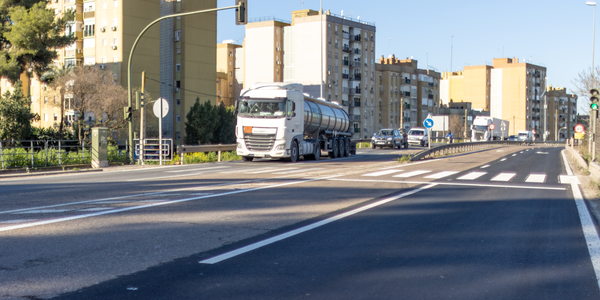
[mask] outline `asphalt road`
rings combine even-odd
[[[559,148],[510,147],[408,164],[397,164],[397,157],[408,150],[362,149],[354,157],[292,164],[278,161],[233,162],[7,180],[0,180],[0,298],[110,299],[348,299],[598,299],[600,292],[593,262],[600,252],[594,225],[585,220],[581,204],[577,206],[577,186],[564,163]]]

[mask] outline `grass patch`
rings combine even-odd
[[[218,156],[217,152],[210,152],[206,153],[200,152],[195,153],[185,153],[183,163],[186,164],[194,164],[212,162],[218,162]],[[230,161],[241,160],[241,156],[237,155],[236,151],[230,151],[226,152],[222,152],[221,161]],[[163,164],[167,165],[171,165],[178,164],[181,160],[181,156],[176,154],[172,161],[163,161]],[[145,164],[152,165],[157,165],[160,163],[157,161],[145,161]]]
[[[398,162],[403,163],[405,162],[409,162],[410,160],[413,156],[414,155],[402,155],[402,156],[398,158]]]

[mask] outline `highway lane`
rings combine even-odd
[[[53,295],[145,269],[161,263],[172,264],[173,259],[199,256],[203,257],[247,244],[308,223],[325,219],[330,216],[399,192],[411,190],[435,179],[425,177],[446,172],[447,176],[436,181],[449,183],[470,169],[489,164],[489,170],[509,152],[511,156],[515,149],[505,148],[418,164],[398,166],[394,161],[396,157],[381,150],[369,152],[347,160],[324,160],[316,164],[302,164],[300,173],[275,174],[267,168],[294,165],[277,162],[260,162],[249,164],[233,164],[233,170],[213,169],[208,173],[196,174],[199,166],[183,166],[155,174],[156,178],[150,181],[135,181],[129,182],[140,190],[151,188],[162,191],[167,197],[136,199],[163,205],[140,207],[140,203],[125,202],[101,205],[120,209],[134,207],[139,208],[62,222],[0,232],[0,238],[9,242],[10,246],[0,251],[0,295],[23,295],[26,291],[33,295]],[[414,176],[396,177],[398,172],[377,177],[365,175],[402,168],[402,174],[420,171],[429,172]],[[255,180],[252,184],[246,183],[228,187],[208,188],[210,181],[231,183],[236,180]],[[110,174],[114,182],[135,179],[133,175],[122,175],[133,171]],[[536,185],[565,191],[566,187],[553,182]],[[78,210],[52,214],[54,218],[81,214]],[[185,192],[166,192],[181,187],[194,188]],[[313,165],[327,165],[327,168],[309,171]],[[104,192],[103,196],[119,193],[119,188]],[[191,173],[182,177],[163,177],[187,172]],[[511,185],[524,185],[513,181]],[[52,198],[51,202],[61,200]]]

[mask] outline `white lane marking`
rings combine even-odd
[[[600,288],[600,239],[594,223],[588,210],[578,185],[575,183],[571,183],[571,187],[578,212],[587,247],[588,249],[595,273],[598,284]],[[565,155],[565,149],[561,152],[564,164],[568,174],[573,175]]]
[[[485,165],[479,168],[483,169],[488,167],[491,165]]]
[[[580,183],[577,177],[572,175],[560,175],[559,178],[559,182],[562,184],[580,184]]]
[[[301,173],[311,171],[321,170],[325,168],[307,168],[309,169],[304,169],[296,170],[281,172],[272,173],[272,174],[277,175],[293,174],[297,173]]]
[[[420,175],[432,172],[428,170],[415,170],[417,171],[413,171],[397,175],[392,176],[394,177],[401,178],[406,178]]]
[[[206,172],[196,172],[198,173],[193,173],[177,175],[167,176],[154,177],[142,178],[126,180],[129,182],[142,181],[149,181],[157,179],[162,179],[171,178],[184,177],[202,175],[206,175]]]
[[[523,152],[524,151],[519,152],[522,154]]]
[[[512,155],[513,157],[517,155],[518,154],[514,154]]]
[[[529,151],[529,149],[525,150],[528,151]]]
[[[113,209],[113,207],[95,207],[93,208],[81,209],[77,211],[100,211]]]
[[[454,171],[445,171],[437,173],[424,177],[425,178],[438,179],[453,175],[460,172]]]
[[[504,150],[498,150],[495,152],[504,152]]]
[[[548,152],[536,152],[536,154],[548,154]]]
[[[62,222],[81,219],[103,215],[123,212],[140,209],[165,205],[184,202],[216,197],[243,193],[291,185],[304,183],[321,180],[325,180],[343,175],[333,175],[335,176],[322,177],[304,180],[300,180],[267,186],[231,191],[218,194],[207,195],[175,200],[146,204],[147,205],[132,206],[111,210],[98,212],[87,214],[65,217],[17,225],[9,226],[0,228],[0,232],[45,225]]]
[[[501,173],[491,179],[491,181],[504,181],[504,182],[508,181],[513,178],[516,174],[517,173]]]
[[[544,183],[546,178],[546,175],[544,174],[533,174],[533,173],[529,175],[525,181],[525,182],[532,183]]]
[[[506,161],[508,159],[504,158],[499,161]]]
[[[378,172],[366,174],[361,175],[363,176],[367,176],[374,177],[391,174],[403,171],[404,170],[396,169],[392,169],[390,170],[380,171]]]
[[[244,174],[258,174],[270,172],[284,171],[295,170],[299,168],[270,168],[270,169],[258,171],[252,172],[248,172]]]
[[[73,202],[51,205],[35,207],[19,209],[7,211],[0,211],[0,214],[5,214],[38,209],[46,209],[50,208],[68,206],[73,205],[94,203],[99,201],[103,201],[117,199],[123,199],[149,196],[165,194],[176,192],[185,191],[196,190],[199,188],[204,188],[222,186],[234,185],[252,182],[257,182],[265,180],[263,179],[254,179],[250,180],[244,180],[237,182],[229,183],[231,182],[217,184],[213,185],[191,187],[169,190],[157,192],[146,193],[129,195],[125,196],[121,196],[89,200]]]
[[[486,172],[471,172],[456,179],[461,180],[473,180],[478,178],[488,173]]]
[[[454,181],[448,182],[434,182],[439,185],[458,186],[486,187],[501,188],[528,189],[553,190],[558,190],[563,191],[567,189],[563,187],[541,186],[515,185],[494,184],[474,183],[461,183]],[[411,181],[389,180],[380,180],[358,179],[328,179],[326,180],[335,181],[359,182],[378,183],[386,183],[409,184],[427,184],[432,183],[427,181]]]
[[[116,201],[112,200],[110,201],[100,201],[93,203],[96,204],[115,204],[126,203],[133,202],[131,201]]]
[[[37,221],[37,219],[16,219],[18,220],[14,220],[0,221],[0,224],[8,224],[21,223],[28,222]]]
[[[198,262],[202,264],[214,264],[239,255],[249,252],[268,245],[305,232],[325,225],[344,218],[396,200],[436,186],[436,184],[430,184],[420,188],[387,198],[381,200],[347,212],[337,215],[315,223],[269,238],[259,242],[254,243],[238,249],[215,256],[211,258],[200,261]]]
[[[230,166],[216,166],[218,167],[201,168],[197,168],[181,170],[171,171],[165,171],[168,173],[173,173],[190,172],[195,172],[207,170],[216,169],[228,168]]]
[[[17,212],[12,214],[37,214],[56,213],[61,213],[66,212],[73,211],[73,209],[47,209],[43,210],[33,210],[22,212]]]

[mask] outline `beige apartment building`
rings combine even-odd
[[[558,87],[554,87],[551,85],[546,87],[545,100],[543,97],[541,101],[546,101],[548,109],[547,127],[548,135],[547,139],[552,140],[558,140],[567,139],[573,137],[575,124],[578,124],[577,115],[577,95],[567,93],[566,88]]]
[[[417,69],[418,61],[413,59],[400,60],[393,55],[387,58],[381,57],[376,65],[376,86],[378,86],[378,113],[380,117],[379,128],[401,128],[408,130],[412,127],[422,126],[422,122],[426,118],[428,114],[436,114],[439,110],[439,94],[440,73],[429,70]]]
[[[230,42],[217,44],[217,55],[216,59],[217,75],[217,83],[216,98],[217,104],[222,103],[226,106],[234,105],[234,101],[239,97],[241,83],[238,80],[236,69],[237,69],[237,57],[240,52],[237,50],[242,50],[242,46],[234,44]]]
[[[454,102],[468,102],[472,103],[472,108],[476,110],[489,111],[491,84],[490,85],[492,67],[487,65],[482,65],[478,66],[465,66],[464,71],[452,72],[442,72],[442,78],[448,81],[448,97],[441,99],[446,106],[451,99]]]
[[[174,139],[177,144],[182,142],[185,132],[185,116],[195,101],[196,97],[216,103],[214,92],[216,45],[216,13],[205,13],[201,17],[191,16],[163,20],[147,31],[137,45],[132,62],[132,87],[141,87],[141,71],[147,72],[146,91],[153,100],[159,97],[166,98],[170,105],[169,113],[163,120],[163,134]],[[190,0],[55,0],[48,3],[48,7],[55,10],[57,15],[69,10],[76,11],[76,19],[66,29],[66,34],[73,34],[78,38],[74,44],[58,51],[59,57],[54,63],[58,66],[67,65],[90,66],[111,71],[115,81],[127,88],[127,63],[132,46],[139,33],[150,23],[159,17],[175,13],[207,9],[216,7],[217,0],[198,1]],[[58,115],[60,99],[56,99],[46,85],[33,78],[29,84],[32,97],[32,110],[39,113],[42,118],[36,126],[47,127],[53,126],[63,117]],[[66,109],[65,118],[70,121],[79,116],[92,121],[96,116],[73,111],[70,106],[73,97],[67,94],[64,105]]]
[[[379,129],[379,119],[376,110],[377,103],[375,89],[375,24],[334,14],[329,11],[322,13],[312,10],[292,11],[292,22],[270,18],[256,20],[246,25],[244,68],[244,86],[249,87],[258,82],[272,82],[277,81],[303,83],[304,92],[314,97],[322,97],[329,101],[338,101],[349,114],[354,128],[354,139],[370,137],[374,131]]]

